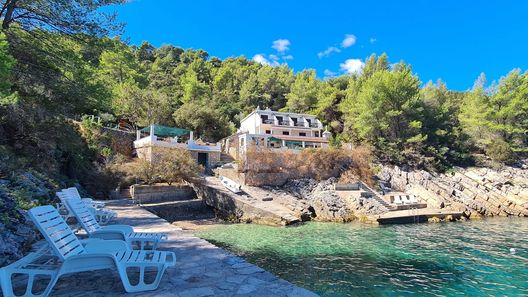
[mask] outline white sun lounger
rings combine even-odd
[[[43,297],[48,296],[59,278],[65,274],[106,269],[114,269],[118,271],[122,283],[126,292],[136,292],[153,290],[157,289],[164,273],[167,268],[175,265],[176,257],[173,252],[157,251],[132,251],[124,241],[92,239],[82,241],[78,240],[57,210],[50,205],[32,208],[29,212],[29,216],[42,234],[51,248],[53,258],[43,263],[37,261],[41,255],[33,253],[10,265],[0,269],[0,280],[3,296]],[[13,278],[17,275],[27,276],[26,291],[21,295],[16,295],[13,289]],[[46,287],[42,292],[34,292],[33,284],[37,281],[36,275],[48,280]],[[145,271],[150,275],[151,271],[156,275],[147,279]]]
[[[131,226],[127,225],[116,225],[100,226],[93,215],[82,201],[75,199],[65,199],[69,209],[72,211],[81,227],[86,231],[90,238],[95,238],[115,240],[123,240],[129,244],[130,248],[147,249],[156,249],[160,243],[165,242],[168,238],[166,234],[162,233],[151,233],[135,232]]]
[[[97,209],[101,209],[105,207],[105,202],[101,201],[96,201],[90,198],[82,198],[76,187],[72,187],[65,189],[62,191],[66,191],[70,194],[71,194],[73,198],[77,198],[82,200],[83,201],[88,205],[86,206],[92,207]]]
[[[409,204],[411,203],[407,196],[408,195],[401,195],[400,197],[404,205],[405,204]]]
[[[403,204],[403,201],[401,200],[399,195],[395,195],[394,198],[394,204],[400,205]]]
[[[87,205],[87,208],[91,211],[95,218],[100,224],[105,225],[111,221],[117,214],[113,211],[105,209],[97,209]],[[73,216],[71,209],[66,204],[65,199],[72,199],[80,201],[86,205],[87,203],[78,198],[73,195],[68,190],[64,190],[56,193],[57,197],[61,200],[61,204],[59,206],[59,210],[67,213],[66,218]]]
[[[419,203],[419,202],[416,197],[417,196],[411,195],[410,194],[409,199],[410,203],[415,204]]]

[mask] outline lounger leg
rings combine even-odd
[[[118,265],[118,270],[122,282],[126,292],[130,293],[135,292],[145,291],[149,291],[157,289],[164,273],[166,269],[166,265],[162,264],[163,265],[143,264],[124,265],[120,264],[122,265]],[[131,284],[129,278],[128,274],[126,270],[131,267],[135,267],[140,269],[140,274],[138,284],[134,285]],[[148,267],[157,267],[157,273],[155,278],[153,282],[148,284],[145,283],[145,269]]]
[[[34,272],[7,271],[6,272],[3,268],[0,272],[0,279],[2,290],[3,295],[7,297],[8,296],[31,297],[44,297],[49,296],[52,290],[58,279],[58,273],[48,273],[44,271]],[[28,280],[26,286],[25,293],[22,295],[15,295],[13,288],[11,279],[13,274],[28,274]],[[36,275],[46,275],[50,277],[49,282],[44,290],[39,294],[33,294],[32,290]]]

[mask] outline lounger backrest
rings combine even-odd
[[[68,210],[72,212],[76,217],[78,222],[87,233],[92,233],[102,228],[97,221],[95,217],[90,210],[82,200],[78,199],[73,199],[68,197],[65,200]]]
[[[69,205],[67,205],[66,200],[71,199],[70,195],[65,189],[59,192],[56,192],[57,197],[59,198],[61,202],[68,211],[70,213],[72,213],[72,210],[71,210]]]
[[[31,219],[37,227],[53,250],[56,255],[63,260],[64,260],[70,256],[86,253],[83,246],[59,213],[53,206],[47,205],[33,208],[28,212]]]
[[[64,190],[62,191],[66,191],[69,194],[71,198],[81,199],[81,197],[79,193],[77,188],[75,187],[71,187]]]

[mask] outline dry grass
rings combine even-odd
[[[341,176],[340,181],[345,182],[349,182],[361,180],[371,185],[373,172],[371,168],[372,154],[370,148],[366,147],[359,147],[351,149],[341,148],[315,149],[306,149],[300,152],[288,150],[280,150],[252,147],[246,152],[247,160],[238,168],[249,176],[257,176],[261,179],[266,178],[266,174],[273,178],[278,174],[287,179],[306,178],[312,178],[318,180],[323,180],[332,177],[337,177]]]

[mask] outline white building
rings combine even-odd
[[[318,148],[327,147],[331,133],[323,130],[322,124],[314,115],[272,111],[271,109],[261,110],[257,109],[244,118],[241,122],[240,127],[237,133],[238,137],[238,142],[240,150],[245,151],[248,145],[254,145],[271,148],[286,149]]]
[[[150,125],[152,126],[137,131],[137,139],[134,144],[138,157],[143,159],[152,160],[153,153],[153,149],[158,147],[188,150],[196,161],[205,168],[210,168],[219,165],[221,160],[221,146],[217,143],[212,144],[194,141],[193,132],[188,130],[158,125]],[[141,132],[146,133],[147,130],[149,134],[142,138]]]

